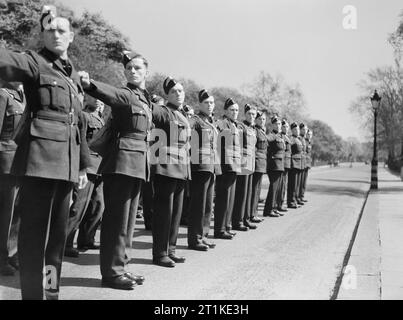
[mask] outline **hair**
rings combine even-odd
[[[135,53],[135,54],[126,65],[125,67],[126,69],[127,64],[131,61],[135,59],[141,59],[148,70],[149,65],[148,61],[143,55],[139,53]]]

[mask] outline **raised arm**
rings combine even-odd
[[[28,53],[20,53],[14,52],[0,47],[0,78],[6,81],[11,82],[16,81],[24,83],[34,80],[38,77],[39,73],[38,65],[32,56]]]

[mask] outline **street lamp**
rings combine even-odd
[[[380,104],[381,98],[378,94],[376,90],[375,90],[373,95],[371,98],[371,102],[374,114],[374,139],[373,154],[373,158],[371,164],[371,189],[378,189],[378,169],[377,148],[377,115]]]

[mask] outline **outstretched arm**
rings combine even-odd
[[[6,81],[11,82],[16,81],[25,83],[33,80],[37,78],[39,74],[38,64],[36,62],[32,57],[32,56],[26,53],[19,53],[8,50],[3,48],[2,50],[0,47],[0,78]]]

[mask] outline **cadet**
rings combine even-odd
[[[309,129],[307,129],[306,138],[305,137],[306,147],[306,167],[304,171],[303,184],[301,194],[301,198],[303,202],[308,202],[308,200],[304,199],[308,177],[309,170],[311,169],[312,163],[312,159],[311,154],[312,156],[312,138],[313,132]]]
[[[206,251],[210,248],[214,248],[216,245],[208,241],[208,236],[213,206],[215,176],[221,172],[217,150],[218,131],[215,126],[212,114],[215,106],[214,101],[214,97],[205,90],[201,90],[198,95],[199,101],[199,109],[197,114],[191,118],[192,135],[191,140],[191,167],[192,171],[191,192],[191,200],[188,221],[188,244],[190,249],[202,251]]]
[[[302,150],[303,146],[299,138],[299,127],[297,123],[293,122],[291,126],[292,135],[290,139],[291,151],[291,167],[289,171],[288,181],[288,185],[287,200],[288,208],[292,208],[294,209],[298,208],[297,203],[297,195],[299,188],[300,179],[300,175],[302,168],[302,159],[301,161],[302,154]]]
[[[155,195],[155,205],[152,220],[153,248],[153,263],[165,267],[174,267],[176,263],[184,263],[186,258],[176,255],[176,245],[181,217],[183,208],[183,203],[186,181],[191,179],[190,160],[190,125],[187,119],[180,110],[184,103],[185,93],[182,85],[172,78],[168,76],[163,83],[163,88],[168,100],[167,106],[154,105],[153,114],[153,120],[155,127],[153,136],[157,139],[152,149],[151,156],[153,159],[153,167]]]
[[[255,128],[257,140],[256,145],[256,153],[255,172],[253,173],[252,184],[252,190],[251,197],[252,201],[251,206],[251,217],[250,221],[256,223],[262,222],[264,220],[258,217],[258,205],[260,197],[261,189],[261,184],[263,175],[267,172],[267,160],[268,142],[266,132],[266,113],[264,112],[257,111],[256,122]]]
[[[236,233],[231,232],[231,222],[234,205],[237,174],[241,172],[241,151],[239,133],[237,121],[239,106],[233,99],[229,98],[225,101],[224,107],[225,117],[216,124],[219,131],[218,144],[222,174],[217,176],[215,205],[214,214],[214,238],[231,240]]]
[[[284,215],[277,210],[277,198],[280,191],[281,176],[284,170],[284,163],[285,143],[280,133],[281,127],[281,122],[277,116],[272,116],[271,122],[273,126],[273,130],[268,136],[269,147],[268,148],[268,169],[267,167],[270,183],[268,193],[264,209],[264,216],[277,217]]]
[[[0,77],[7,81],[21,81],[24,85],[27,101],[27,114],[29,115],[16,141],[18,145],[11,172],[22,177],[19,193],[19,211],[21,215],[18,249],[22,299],[43,299],[44,288],[47,299],[58,299],[62,261],[67,232],[69,208],[73,183],[79,183],[79,187],[84,187],[87,180],[85,170],[89,165],[89,154],[85,136],[85,125],[82,115],[83,92],[79,82],[79,77],[68,58],[67,50],[74,37],[69,21],[65,18],[55,17],[54,11],[46,7],[41,19],[41,33],[45,47],[38,53],[29,51],[24,54],[0,49]],[[45,269],[46,281],[42,278]]]
[[[304,123],[300,123],[300,134],[299,138],[302,144],[301,165],[300,180],[299,187],[297,195],[297,204],[302,205],[306,202],[303,198],[304,194],[303,195],[303,191],[305,180],[305,174],[307,166],[307,160],[306,153],[307,149],[306,138],[306,129],[307,129]]]
[[[22,85],[15,83],[7,83],[0,91],[0,275],[13,276],[18,268],[17,247],[17,242],[19,219],[18,214],[14,214],[14,209],[17,191],[17,177],[10,173],[13,160],[17,146],[13,139],[25,108],[25,100]]]
[[[282,122],[281,132],[281,136],[284,141],[286,146],[284,160],[284,170],[281,177],[280,190],[278,194],[278,203],[277,210],[280,212],[287,212],[287,209],[283,208],[283,204],[286,199],[287,193],[288,177],[288,173],[291,166],[291,149],[290,140],[288,136],[289,125],[286,119],[283,119]]]
[[[96,249],[100,248],[94,244],[94,238],[96,230],[99,224],[104,207],[103,196],[100,174],[97,174],[98,168],[102,159],[100,155],[94,151],[90,151],[91,161],[91,165],[87,170],[88,182],[85,188],[81,189],[75,187],[73,191],[73,203],[70,209],[70,215],[68,229],[68,234],[65,251],[65,256],[74,257],[79,257],[79,251],[73,247],[73,243],[77,230],[81,228],[77,240],[77,246],[78,250]],[[102,112],[104,108],[104,103],[97,99],[96,102],[91,104],[87,104],[83,114],[86,119],[87,126],[86,133],[86,140],[90,143],[93,137],[104,125],[104,121],[102,117]]]
[[[118,88],[90,79],[88,73],[81,72],[81,81],[88,94],[110,106],[112,110],[112,120],[113,136],[107,147],[108,152],[100,155],[103,157],[99,171],[103,175],[105,210],[102,221],[101,230],[100,258],[102,279],[103,285],[118,289],[131,290],[135,285],[144,283],[144,277],[126,272],[125,267],[131,259],[127,254],[125,248],[131,251],[133,234],[140,194],[143,182],[149,179],[148,138],[152,123],[151,104],[145,85],[148,74],[148,61],[141,55],[134,52],[124,51],[122,62],[127,83],[126,87]]]
[[[250,229],[257,229],[256,225],[250,223],[251,213],[252,179],[255,168],[255,158],[256,132],[254,126],[257,108],[246,103],[244,110],[246,120],[238,125],[241,136],[242,154],[242,160],[241,171],[237,176],[235,197],[234,210],[232,218],[232,230],[246,231]]]

